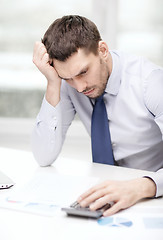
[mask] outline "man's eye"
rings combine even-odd
[[[88,71],[84,71],[80,74],[83,75]]]

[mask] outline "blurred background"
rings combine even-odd
[[[145,56],[163,67],[163,0],[66,0],[7,0],[0,0],[0,147],[7,147],[21,149],[31,151],[30,140],[31,133],[46,87],[46,80],[32,63],[32,52],[35,41],[40,40],[49,26],[55,19],[64,15],[73,14],[86,16],[95,22],[101,33],[103,39],[107,42],[110,49],[118,49],[133,54]],[[76,119],[69,131],[62,154],[67,156],[68,154],[73,155],[72,148],[76,143],[76,151],[77,153],[81,146],[86,148],[81,157],[84,158],[90,151],[90,141],[84,128],[78,120]],[[80,137],[77,134],[79,133],[76,129],[80,129]],[[75,140],[78,136],[78,141]]]

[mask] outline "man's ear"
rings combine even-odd
[[[106,42],[102,41],[99,41],[99,55],[105,60],[107,60],[108,56],[108,54],[109,50],[107,45]]]

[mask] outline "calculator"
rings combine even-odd
[[[70,207],[65,208],[61,208],[61,210],[66,212],[67,214],[68,215],[73,216],[71,215],[77,216],[91,218],[96,218],[96,219],[102,216],[104,211],[111,207],[111,204],[109,203],[105,204],[102,208],[100,208],[95,211],[90,210],[90,208],[88,207],[81,207],[79,203],[76,200],[74,203],[70,205]]]

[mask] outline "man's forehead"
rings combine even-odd
[[[56,68],[56,70],[59,76],[63,79],[68,79],[73,78],[80,75],[82,72],[87,70],[89,66],[86,64],[87,65],[78,66],[74,67],[73,65],[73,68],[68,68],[62,67],[64,68],[60,67],[62,68]]]
[[[53,60],[53,64],[59,76],[61,76],[63,78],[71,78],[77,75],[81,72],[87,69],[90,63],[90,59],[84,54],[76,53],[66,60],[67,61],[62,62],[57,60]]]
[[[53,61],[59,64],[69,63],[72,62],[74,63],[74,61],[76,62],[77,60],[81,61],[82,59],[86,59],[90,57],[88,56],[92,54],[91,53],[87,53],[84,49],[78,49],[77,52],[71,53],[73,54],[64,61],[62,61],[55,59],[53,59]]]

